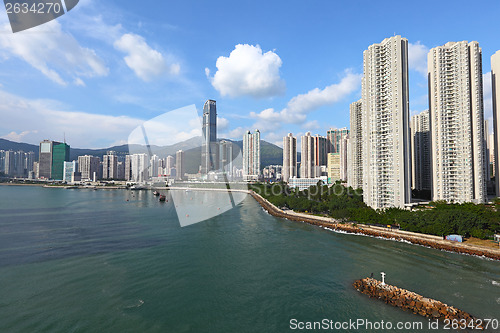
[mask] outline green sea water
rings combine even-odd
[[[395,332],[447,332],[451,330],[431,330],[426,319],[387,305],[357,292],[351,287],[354,280],[385,271],[387,282],[442,301],[482,318],[500,318],[500,262],[487,259],[450,253],[402,243],[361,236],[341,234],[308,225],[269,216],[250,196],[231,210],[200,223],[180,228],[173,200],[161,204],[149,191],[59,189],[0,185],[0,332],[294,332],[289,321],[312,322],[327,319],[338,322],[360,319],[376,322],[421,322],[424,329],[391,330]],[[198,201],[207,194],[194,191],[185,194],[191,200]],[[359,328],[339,331],[362,332],[371,330]]]

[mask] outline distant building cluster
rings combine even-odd
[[[348,165],[348,153],[349,131],[346,127],[341,129],[330,129],[325,137],[318,134],[313,136],[309,131],[300,138],[301,150],[301,158],[298,162],[297,155],[297,138],[290,132],[283,140],[283,165],[282,180],[289,183],[290,187],[297,187],[302,190],[321,181],[325,184],[331,184],[338,181],[343,182],[347,181]]]
[[[8,151],[0,150],[0,173],[13,177],[28,177],[33,171],[33,164],[35,160],[35,153],[31,151],[30,152],[18,151]]]

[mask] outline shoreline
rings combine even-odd
[[[500,249],[487,248],[475,245],[471,245],[444,240],[438,236],[422,234],[399,230],[395,231],[384,230],[384,228],[360,224],[355,225],[351,222],[341,223],[332,218],[309,215],[292,211],[284,211],[278,208],[261,196],[253,191],[249,191],[250,195],[271,215],[292,221],[305,223],[325,228],[350,234],[356,234],[363,235],[390,240],[410,243],[415,245],[419,245],[434,249],[487,258],[500,261]]]

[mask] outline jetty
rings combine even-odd
[[[365,278],[360,280],[356,280],[353,284],[354,288],[360,292],[371,297],[384,301],[385,303],[422,316],[433,319],[444,320],[468,323],[481,323],[482,321],[470,314],[441,302],[398,287],[386,284],[373,278]],[[480,330],[484,328],[478,324],[475,328]]]

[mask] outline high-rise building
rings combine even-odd
[[[103,169],[102,178],[105,179],[119,179],[118,174],[118,157],[114,151],[108,151],[106,155],[103,155]]]
[[[81,174],[81,179],[86,180],[95,181],[99,179],[100,170],[100,158],[95,156],[88,155],[78,156],[78,170]]]
[[[495,170],[496,166],[495,155],[495,151],[494,147],[495,143],[494,135],[492,132],[490,135],[489,133],[488,143],[489,151],[490,173],[489,177],[491,178],[495,177]]]
[[[68,144],[55,141],[45,140],[40,143],[39,150],[39,177],[48,179],[63,180],[63,174],[64,162],[69,160],[70,151],[70,147]]]
[[[340,180],[343,182],[347,182],[348,174],[348,154],[349,140],[350,134],[345,135],[341,140],[340,147]]]
[[[51,179],[52,159],[52,150],[53,142],[49,140],[43,140],[39,146],[39,160],[38,169],[39,167],[38,177],[40,178]]]
[[[6,152],[4,150],[0,150],[0,173],[5,173],[5,156]]]
[[[35,155],[36,154],[32,151],[25,153],[25,166],[27,176],[31,171],[35,170],[34,169]]]
[[[169,155],[166,159],[166,167],[165,165],[166,170],[166,174],[169,176],[170,176],[170,172],[175,166],[175,160],[173,156]]]
[[[4,171],[5,169],[5,174],[13,177],[16,176],[16,156],[15,152],[11,151],[6,151],[5,154],[5,164]]]
[[[348,148],[348,175],[347,179],[348,185],[355,189],[361,189],[363,186],[363,165],[362,158],[363,154],[362,151],[363,143],[362,110],[362,102],[361,100],[351,103],[350,108],[350,128]]]
[[[313,156],[315,175],[316,177],[320,176],[320,172],[321,166],[327,166],[327,155],[329,151],[329,146],[330,146],[329,142],[327,138],[316,134],[313,138],[314,150],[314,158]],[[342,144],[339,144],[339,148],[340,146]]]
[[[218,156],[219,148],[217,142],[217,122],[216,101],[212,100],[207,100],[204,105],[203,110],[203,123],[202,128],[203,132],[201,173],[206,174],[210,172],[218,169],[218,163],[219,159]]]
[[[328,176],[328,183],[330,184],[334,183],[339,180],[341,180],[341,160],[340,153],[328,153],[328,162],[327,166]]]
[[[144,153],[136,154],[131,155],[131,179],[133,182],[142,183],[148,180],[149,162],[148,155]]]
[[[159,157],[155,154],[151,156],[149,166],[149,174],[148,172],[149,178],[156,177],[160,174],[158,170],[159,168]]]
[[[462,42],[449,42],[444,45],[431,49],[428,55],[429,94],[431,133],[432,191],[433,200],[444,200],[450,202],[473,202],[480,203],[486,201],[486,186],[484,132],[483,98],[481,49],[477,42],[460,41]]]
[[[342,139],[346,137],[349,132],[349,131],[345,126],[344,128],[338,129],[331,129],[327,131],[327,138],[329,143],[328,152],[336,153],[340,153]]]
[[[176,180],[182,180],[184,179],[185,169],[185,155],[184,151],[180,150],[176,152]]]
[[[297,141],[293,134],[289,133],[286,137],[283,138],[283,157],[282,178],[283,182],[288,182],[289,178],[297,177]]]
[[[244,180],[257,180],[260,174],[260,133],[257,128],[253,134],[249,131],[243,135],[243,174]]]
[[[77,163],[76,161],[68,162],[65,161],[63,165],[63,181],[68,182],[72,182],[74,178],[74,174],[77,173]]]
[[[300,178],[315,178],[315,166],[316,164],[314,159],[315,155],[314,154],[315,150],[314,143],[314,138],[309,131],[303,136],[301,138],[301,151],[300,174]]]
[[[65,143],[55,142],[55,140],[52,144],[52,159],[51,178],[55,180],[62,180],[63,176],[64,162],[69,161],[70,153],[70,146]]]
[[[431,190],[431,171],[430,148],[430,126],[429,111],[427,110],[411,117],[411,138],[412,160],[412,189],[421,190]]]
[[[403,207],[411,201],[411,170],[410,147],[409,113],[408,72],[408,40],[399,36],[384,39],[381,43],[371,45],[364,53],[364,75],[362,82],[363,168],[363,199],[365,203],[373,208]]]
[[[223,173],[230,179],[232,179],[233,175],[233,157],[232,159],[233,151],[233,143],[229,141],[223,140],[221,141],[220,142],[220,151],[219,155],[220,157],[220,168]]]
[[[496,196],[500,198],[500,49],[491,58],[491,68],[492,90],[493,107],[494,129],[494,157],[496,186]]]
[[[124,175],[124,179],[127,181],[131,181],[132,179],[132,160],[131,155],[127,155],[125,156]]]

